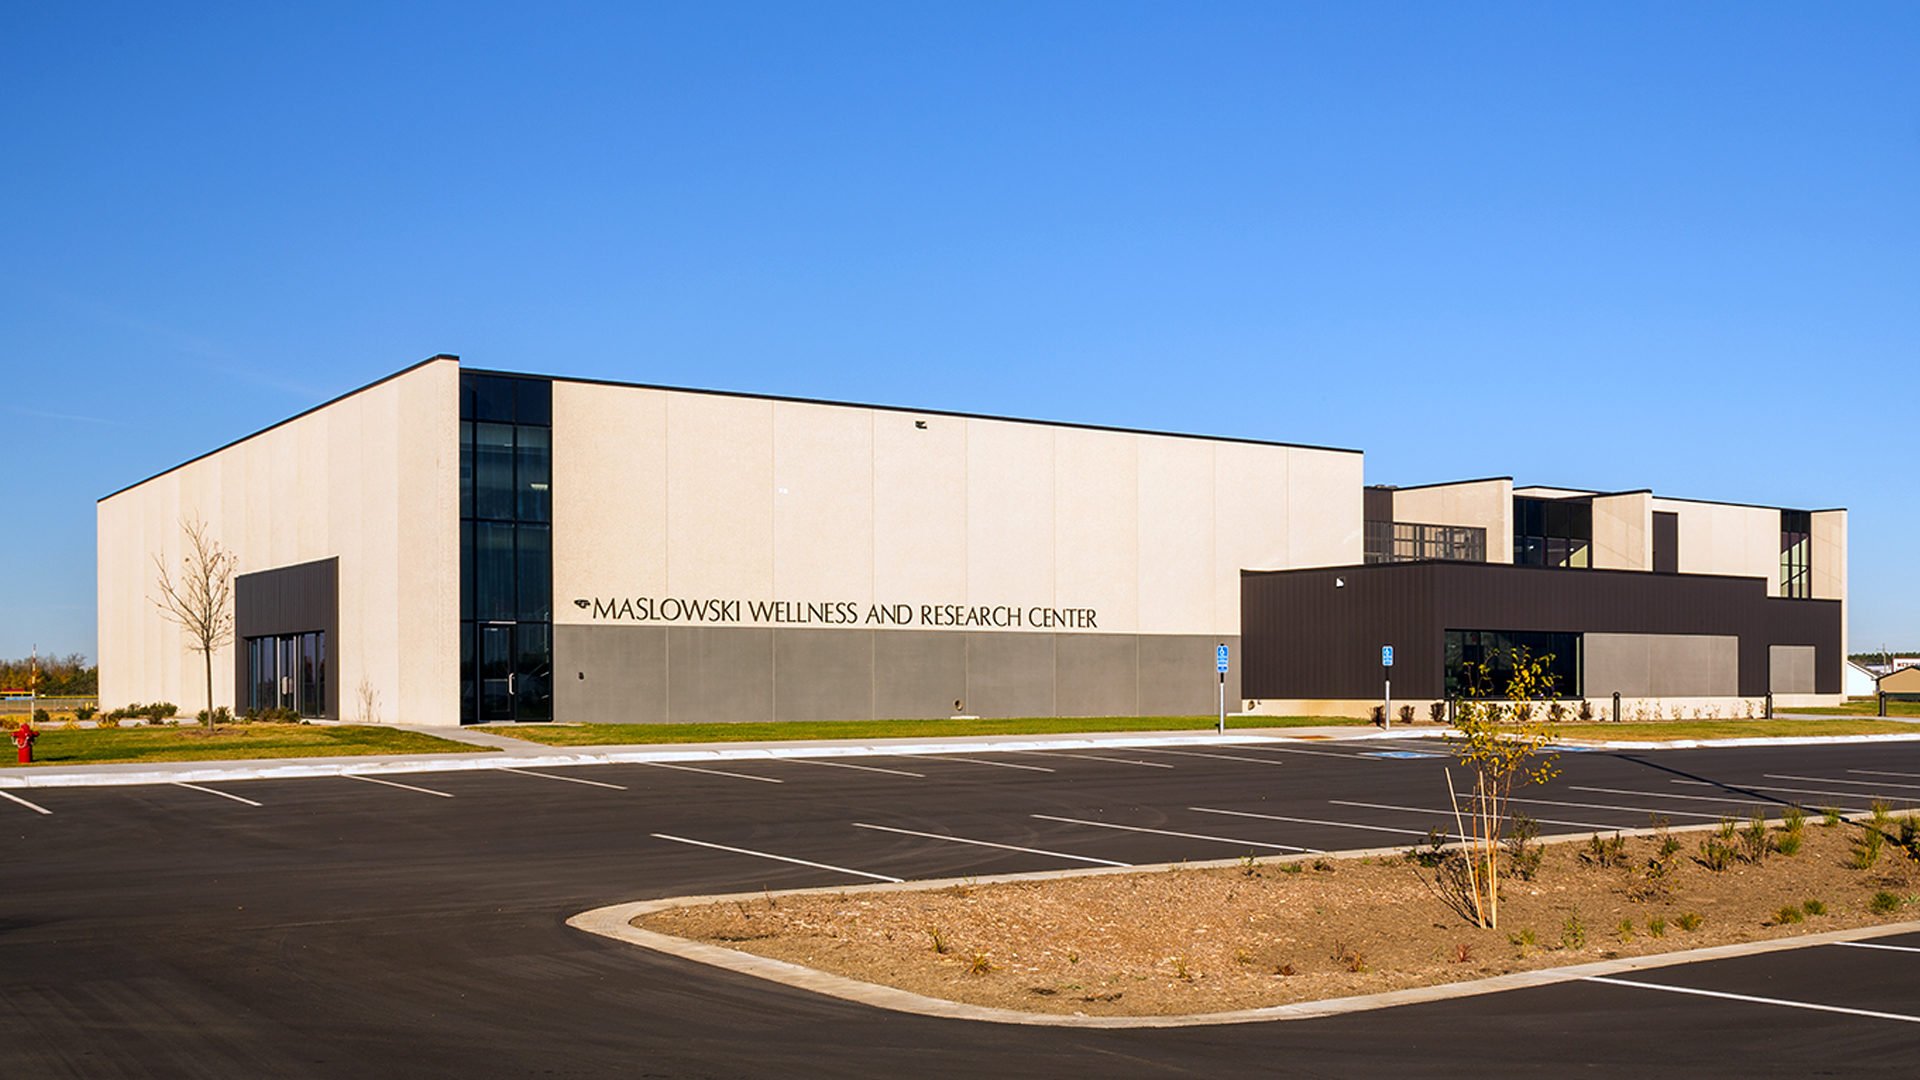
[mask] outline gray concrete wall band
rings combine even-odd
[[[1587,697],[1604,697],[1616,692],[1625,697],[1683,697],[1736,696],[1739,691],[1739,637],[1723,635],[1587,633],[1583,637],[1584,670],[1583,688]]]
[[[1774,693],[1814,693],[1815,679],[1816,648],[1809,645],[1771,645],[1769,649],[1769,692]]]
[[[1213,661],[1215,645],[1228,644],[1234,656],[1225,694],[1236,706],[1240,696],[1238,637],[996,632],[556,625],[555,629],[555,720],[594,723],[721,722],[939,718],[961,713],[980,716],[1207,715],[1217,708],[1218,690]]]

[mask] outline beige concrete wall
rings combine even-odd
[[[1848,521],[1847,510],[1817,511],[1811,515],[1812,527],[1811,569],[1812,575],[1812,596],[1817,599],[1831,599],[1843,601],[1841,621],[1841,656],[1846,656],[1850,652],[1845,605],[1848,587]]]
[[[446,359],[432,361],[103,500],[97,506],[98,617],[101,705],[112,707],[135,701],[171,700],[189,714],[205,706],[204,672],[182,633],[161,617],[149,598],[156,593],[154,553],[177,569],[181,554],[181,520],[203,520],[245,573],[330,557],[339,557],[339,640],[329,642],[330,666],[343,708],[356,720],[355,689],[364,677],[379,694],[384,721],[457,724],[459,585],[458,502],[458,364]],[[214,656],[214,703],[233,707],[235,645]]]
[[[1513,486],[1510,479],[1494,479],[1394,490],[1393,495],[1393,516],[1395,521],[1485,528],[1487,534],[1488,563],[1511,563],[1513,542]]]
[[[1780,514],[1778,509],[1653,498],[1650,509],[1678,514],[1678,571],[1682,573],[1711,574],[1758,577],[1767,582],[1768,596],[1779,596],[1779,560]]]
[[[574,599],[656,597],[852,604],[866,621],[874,605],[910,604],[917,630],[923,604],[1020,608],[1020,623],[992,629],[1175,635],[1239,633],[1239,569],[1353,564],[1361,561],[1362,460],[1360,454],[845,406],[554,381],[555,622],[580,626],[608,623]],[[1091,625],[1034,626],[1034,608],[1094,610]]]
[[[1596,496],[1592,499],[1593,567],[1597,569],[1615,569],[1649,571],[1653,570],[1652,535],[1652,496],[1647,491],[1614,495]]]

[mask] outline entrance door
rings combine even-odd
[[[509,721],[514,718],[514,670],[513,625],[485,625],[480,628],[480,723]]]

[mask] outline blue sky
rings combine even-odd
[[[974,4],[12,5],[0,17],[0,360],[7,377],[0,418],[12,473],[0,655],[93,650],[95,498],[439,351],[479,366],[1360,447],[1370,482],[1409,484],[1472,476],[1851,511],[1852,645],[1920,648],[1909,398],[1920,349],[1920,5],[1894,4]]]

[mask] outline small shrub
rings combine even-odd
[[[212,711],[211,720],[212,725],[226,725],[233,723],[233,715],[227,706],[218,706]],[[200,723],[205,724],[209,722],[209,711],[202,709],[197,713],[196,720]]]
[[[1570,909],[1562,928],[1561,943],[1564,948],[1575,950],[1583,948],[1586,943],[1586,929],[1576,909]]]
[[[1275,974],[1282,977],[1293,977],[1297,972],[1291,963],[1282,963],[1276,967]]]
[[[1783,812],[1783,831],[1789,835],[1798,835],[1805,829],[1806,811],[1797,805],[1788,805]]]
[[[84,721],[92,719],[99,711],[98,707],[94,705],[87,705],[83,704],[76,707],[74,711],[76,721]]]
[[[1453,949],[1452,963],[1469,963],[1472,958],[1472,944],[1463,942],[1455,945]]]
[[[1325,858],[1319,858],[1312,864],[1312,869],[1316,871],[1327,872],[1332,872],[1334,869],[1334,864],[1329,860]]]
[[[1763,815],[1757,810],[1739,836],[1740,858],[1749,864],[1758,864],[1772,850],[1772,840]]]
[[[1802,911],[1798,906],[1788,905],[1779,909],[1775,916],[1775,921],[1780,924],[1796,924],[1802,922],[1804,918]]]
[[[1537,945],[1537,939],[1533,929],[1526,928],[1509,935],[1510,944],[1523,949]]]
[[[1728,841],[1735,840],[1739,827],[1739,820],[1731,816],[1723,816],[1720,820],[1716,833],[1720,839]]]
[[[32,721],[35,726],[47,726],[51,724],[51,715],[47,709],[43,708],[35,708],[32,714]]]
[[[1594,710],[1591,701],[1586,700],[1582,700],[1579,707],[1578,718],[1582,723],[1592,722],[1594,718]]]
[[[1698,861],[1704,867],[1715,872],[1723,872],[1731,866],[1735,857],[1734,847],[1717,838],[1708,838],[1701,843]]]
[[[178,709],[174,704],[165,702],[157,702],[145,707],[143,714],[149,721],[156,722],[165,721],[177,715]]]
[[[1898,911],[1902,904],[1901,898],[1893,892],[1883,890],[1876,893],[1872,898],[1869,904],[1869,908],[1874,914],[1887,915]]]
[[[121,726],[122,717],[112,712],[98,715],[95,722],[97,728],[117,729]]]
[[[1256,858],[1253,854],[1249,853],[1243,857],[1240,868],[1243,875],[1249,877],[1258,876],[1258,864]]]
[[[943,930],[937,927],[929,927],[925,931],[929,937],[931,950],[937,954],[944,954],[948,952],[950,947]]]
[[[1877,828],[1870,824],[1863,826],[1860,832],[1853,839],[1853,849],[1850,862],[1853,868],[1863,870],[1870,869],[1878,860],[1884,845],[1885,835]]]
[[[1371,711],[1371,722],[1378,726],[1386,727],[1387,719],[1387,713],[1384,705],[1374,706]]]
[[[1650,936],[1654,938],[1664,938],[1666,930],[1666,922],[1664,918],[1656,916],[1648,921],[1648,931]]]
[[[1568,711],[1565,705],[1558,701],[1553,701],[1548,708],[1548,720],[1553,723],[1559,723],[1565,720]]]
[[[1696,912],[1686,912],[1677,917],[1676,922],[1680,929],[1687,932],[1692,932],[1699,929],[1704,923],[1704,918]]]
[[[1774,842],[1774,847],[1780,854],[1790,857],[1797,854],[1802,844],[1802,834],[1790,832],[1777,838]]]
[[[1403,724],[1411,725],[1416,721],[1416,709],[1412,704],[1401,705],[1398,711],[1398,717]]]
[[[984,952],[975,952],[970,959],[968,970],[972,975],[986,975],[997,968],[991,963],[990,955]]]
[[[1430,721],[1436,724],[1444,723],[1446,717],[1446,710],[1445,703],[1441,701],[1435,701],[1429,705],[1428,712]]]
[[[1604,868],[1624,868],[1628,862],[1625,847],[1625,838],[1617,833],[1609,838],[1604,838],[1598,833],[1593,833],[1589,840],[1586,849],[1580,853],[1580,859],[1589,865]]]
[[[1292,874],[1298,874],[1303,872],[1304,867],[1301,863],[1295,862],[1281,864],[1279,868],[1283,873]]]
[[[1828,806],[1821,809],[1823,819],[1822,823],[1823,827],[1831,828],[1840,824],[1842,820],[1842,814],[1839,808],[1832,806]]]
[[[1804,902],[1803,907],[1806,914],[1810,916],[1820,916],[1827,913],[1826,905],[1821,901],[1817,899],[1809,899]]]
[[[1368,970],[1364,954],[1358,950],[1352,949],[1343,942],[1335,942],[1334,960],[1349,971],[1355,973],[1362,973]]]
[[[1635,930],[1632,918],[1623,918],[1619,923],[1616,930],[1616,935],[1622,944],[1630,943],[1635,938]]]
[[[1508,834],[1504,841],[1507,851],[1510,874],[1521,880],[1532,880],[1540,868],[1544,855],[1544,845],[1533,842],[1539,834],[1539,824],[1523,812],[1516,812],[1510,817]]]

